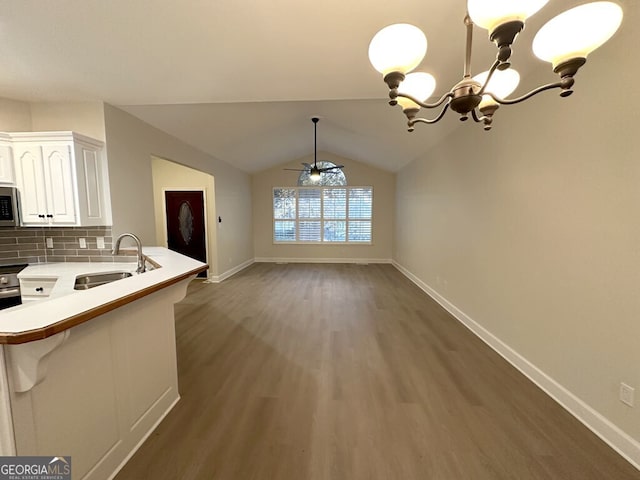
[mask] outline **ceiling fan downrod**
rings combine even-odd
[[[314,161],[313,165],[303,162],[304,169],[297,169],[285,168],[284,170],[308,172],[310,180],[314,183],[320,182],[323,173],[332,174],[340,173],[340,171],[345,165],[334,165],[329,162],[330,166],[320,168],[317,164],[317,124],[319,121],[319,117],[312,117],[311,119],[314,124]]]

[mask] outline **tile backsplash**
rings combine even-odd
[[[136,253],[131,250],[121,250],[122,255],[113,256],[111,252],[113,241],[111,226],[98,226],[95,227],[0,227],[0,264],[21,263],[84,262],[128,262],[135,261],[130,257]],[[103,239],[104,246],[98,244],[99,238]],[[80,245],[84,238],[85,248]],[[49,238],[49,246],[46,245]]]

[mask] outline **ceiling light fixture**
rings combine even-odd
[[[339,174],[344,165],[335,165],[327,167],[319,167],[317,159],[317,124],[319,121],[319,117],[312,117],[311,119],[314,125],[314,163],[313,165],[303,162],[304,169],[295,169],[285,168],[285,170],[304,172],[308,172],[311,182],[316,183],[320,183],[323,174]]]
[[[426,103],[435,89],[435,80],[432,75],[422,72],[409,73],[419,65],[427,52],[427,38],[421,30],[411,24],[396,24],[385,27],[374,36],[369,46],[369,58],[374,68],[380,72],[389,88],[390,105],[400,104],[408,120],[409,131],[413,131],[416,123],[433,124],[442,119],[449,108],[460,114],[460,120],[467,120],[471,116],[475,122],[483,123],[485,131],[491,129],[494,114],[501,105],[517,104],[547,90],[560,89],[560,97],[567,97],[573,93],[574,77],[590,53],[608,40],[619,29],[623,14],[620,5],[606,0],[581,5],[561,13],[543,26],[533,40],[533,51],[537,57],[552,64],[553,71],[561,77],[559,81],[541,86],[518,98],[505,99],[518,85],[519,75],[511,66],[510,59],[515,38],[524,29],[526,19],[542,8],[549,0],[468,0],[464,22],[467,32],[463,79],[434,103]],[[470,70],[473,30],[474,24],[489,31],[489,40],[494,42],[498,50],[496,59],[489,70],[473,77]],[[417,117],[421,108],[431,109],[442,107],[438,115],[431,119]]]

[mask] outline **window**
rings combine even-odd
[[[295,241],[296,237],[295,233],[296,229],[296,189],[274,189],[273,196],[274,226],[274,238],[279,238],[283,241]]]
[[[372,237],[372,201],[373,191],[372,187],[303,187],[273,188],[273,201],[274,243],[339,243],[370,244]]]

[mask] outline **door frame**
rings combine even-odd
[[[192,188],[170,187],[162,187],[162,207],[163,237],[164,247],[168,249],[168,242],[166,210],[166,191],[202,192],[203,196],[203,207],[204,211],[203,213],[205,240],[205,254],[206,262],[209,266],[209,272],[211,269],[210,261],[209,245],[207,207],[207,200],[206,191],[201,188]],[[207,275],[208,278],[211,275]]]

